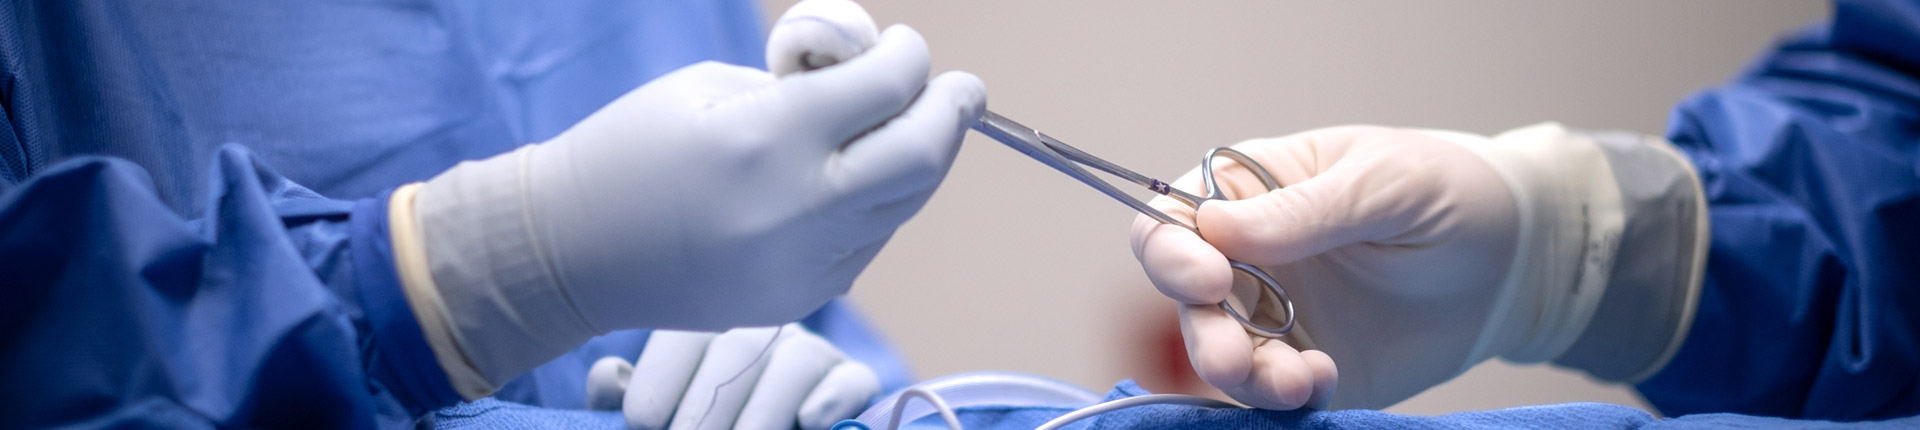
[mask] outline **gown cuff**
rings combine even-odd
[[[369,373],[395,396],[412,414],[418,414],[458,402],[462,398],[454,389],[427,342],[402,289],[394,263],[389,231],[388,201],[394,190],[388,190],[375,197],[355,202],[351,218],[351,242],[354,268],[361,302],[370,328],[371,348],[366,357]]]

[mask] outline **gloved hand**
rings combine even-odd
[[[1549,360],[1588,371],[1601,379],[1632,381],[1658,370],[1684,337],[1699,287],[1706,235],[1704,200],[1690,165],[1661,139],[1625,134],[1579,134],[1548,123],[1488,138],[1464,133],[1361,126],[1338,127],[1234,145],[1269,170],[1284,187],[1270,192],[1237,164],[1218,169],[1218,181],[1232,200],[1206,202],[1196,211],[1162,197],[1152,204],[1178,218],[1197,221],[1200,235],[1141,216],[1133,225],[1133,247],[1151,281],[1166,295],[1182,302],[1180,313],[1190,359],[1202,379],[1248,405],[1267,408],[1386,408],[1494,356],[1525,363]],[[1243,301],[1261,300],[1253,284],[1236,285],[1227,258],[1263,267],[1286,287],[1298,313],[1296,330],[1279,340],[1253,337],[1214,304],[1233,294]],[[1200,189],[1196,170],[1173,185],[1190,191]]]
[[[617,99],[553,139],[484,160],[464,163],[424,183],[397,189],[389,204],[396,261],[408,298],[440,362],[463,397],[480,398],[517,375],[603,332],[640,327],[709,330],[792,322],[844,292],[895,231],[927,201],[948,170],[964,132],[984,111],[985,91],[977,77],[955,71],[928,81],[929,57],[925,41],[909,27],[889,28],[870,51],[837,65],[778,78],[761,70],[704,62],[668,74]]]
[[[826,429],[841,420],[856,416],[881,389],[876,374],[863,363],[851,360],[829,342],[794,323],[780,328],[735,329],[722,334],[662,330],[653,332],[636,364],[617,357],[606,357],[595,363],[588,377],[588,403],[597,409],[621,408],[630,428],[641,429],[743,428],[748,430],[781,428]]]

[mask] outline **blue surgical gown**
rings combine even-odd
[[[660,74],[704,59],[758,66],[762,60],[761,15],[753,2],[711,0],[498,2],[415,0],[319,1],[17,1],[0,5],[0,209],[0,383],[0,428],[80,427],[390,427],[413,424],[430,410],[457,402],[398,291],[385,238],[384,195],[397,185],[429,177],[457,163],[547,139],[612,99]],[[544,407],[582,407],[584,369],[603,354],[635,358],[647,332],[631,331],[605,335],[505,386],[499,399]],[[876,369],[888,386],[907,381],[903,364],[845,305],[836,302],[803,322]]]
[[[8,2],[0,13],[0,225],[0,382],[0,428],[52,425],[376,427],[410,425],[451,397],[404,305],[383,254],[382,192],[454,164],[550,136],[607,100],[663,71],[702,59],[757,64],[759,35],[750,3],[710,1],[507,2],[419,1],[270,2],[157,0],[136,2]],[[1694,96],[1676,108],[1669,135],[1698,166],[1712,202],[1713,240],[1699,316],[1671,365],[1638,388],[1667,414],[1722,412],[1848,420],[1913,415],[1916,407],[1920,296],[1920,169],[1916,169],[1920,105],[1920,12],[1913,2],[1841,1],[1832,22],[1790,37],[1731,83]],[[502,393],[509,401],[571,407],[581,366],[604,345],[635,345],[644,333],[611,334],[515,382]],[[858,333],[858,324],[826,324]]]
[[[1637,387],[1650,402],[1669,415],[1715,412],[1840,420],[1876,419],[1920,414],[1920,1],[1839,1],[1831,21],[1787,37],[1729,83],[1689,97],[1673,111],[1668,135],[1697,166],[1710,204],[1711,239],[1705,283],[1690,334],[1668,367]]]

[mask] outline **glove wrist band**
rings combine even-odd
[[[1627,221],[1620,242],[1620,252],[1611,269],[1610,281],[1588,328],[1554,363],[1580,369],[1601,380],[1635,382],[1646,379],[1666,365],[1688,333],[1700,292],[1709,232],[1704,195],[1696,171],[1679,152],[1663,139],[1630,132],[1584,133],[1606,153],[1619,186]]]
[[[408,270],[419,271],[421,262],[430,276],[416,277],[405,285],[409,291],[431,291],[439,304],[440,322],[455,348],[472,374],[457,375],[450,371],[457,390],[468,398],[484,397],[515,377],[567,351],[600,333],[581,316],[563,290],[533,233],[533,212],[528,200],[527,160],[539,145],[529,145],[485,160],[464,162],[420,185],[410,205],[398,203],[394,207],[410,207],[415,215],[402,221],[415,224],[424,258]]]
[[[412,205],[422,184],[414,183],[400,187],[393,192],[387,205],[395,268],[407,301],[438,363],[457,392],[467,400],[479,399],[494,391],[460,350],[446,316],[445,305],[431,277],[426,251]]]
[[[1518,363],[1542,362],[1561,355],[1584,332],[1606,287],[1624,221],[1618,192],[1606,157],[1590,139],[1570,134],[1558,124],[1546,123],[1508,131],[1489,140],[1450,132],[1429,132],[1461,143],[1488,162],[1508,185],[1517,205],[1519,224],[1514,258],[1499,289],[1490,315],[1460,371],[1496,355]]]

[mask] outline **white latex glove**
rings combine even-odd
[[[719,329],[792,322],[844,292],[895,231],[926,202],[948,171],[964,132],[984,111],[984,86],[970,74],[952,71],[929,81],[927,44],[909,27],[890,27],[867,52],[837,65],[781,78],[760,70],[705,62],[674,71],[617,99],[552,140],[479,161],[463,163],[423,184],[398,189],[390,203],[396,261],[407,295],[443,368],[463,397],[476,398],[595,335],[625,328]]]
[[[1642,378],[1664,365],[1684,335],[1697,296],[1706,229],[1704,204],[1690,166],[1661,140],[1627,135],[1581,136],[1550,123],[1516,130],[1491,139],[1462,133],[1359,126],[1333,128],[1234,145],[1267,168],[1285,188],[1269,192],[1239,165],[1219,170],[1219,182],[1233,201],[1207,202],[1196,213],[1200,235],[1141,216],[1133,225],[1134,251],[1157,289],[1178,301],[1190,359],[1202,379],[1245,404],[1269,409],[1386,407],[1451,378],[1493,356],[1524,363],[1555,360],[1615,381]],[[1280,341],[1252,336],[1214,304],[1232,294],[1248,299],[1253,285],[1236,285],[1227,258],[1261,266],[1280,281],[1295,303],[1299,327]],[[1194,220],[1195,210],[1163,198],[1152,204],[1178,218]],[[1200,189],[1196,171],[1173,184],[1190,192]]]
[[[631,429],[684,429],[703,428],[782,429],[786,428],[827,429],[838,421],[856,416],[881,389],[876,375],[867,365],[851,360],[827,341],[793,323],[776,332],[774,328],[737,329],[721,334],[661,330],[653,333],[636,365],[614,356],[596,362],[588,377],[588,404],[597,409],[621,408]]]

